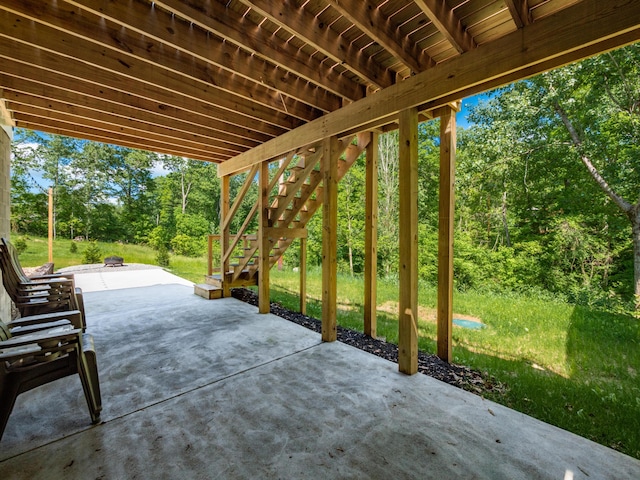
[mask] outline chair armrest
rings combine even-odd
[[[76,324],[74,320],[77,318],[80,319],[82,313],[78,310],[69,310],[71,311],[66,311],[47,313],[22,317],[8,323],[9,328],[30,325],[54,322],[60,320],[68,320],[78,328],[82,328]]]
[[[81,329],[75,329],[70,325],[66,325],[34,333],[11,338],[4,341],[0,341],[0,360],[12,361],[36,354],[44,354],[49,351],[60,351],[60,343],[64,344],[72,342],[79,343],[79,336],[81,333]]]
[[[71,322],[66,319],[59,320],[45,323],[25,325],[21,325],[10,328],[10,332],[13,337],[23,335],[29,334],[40,331],[49,329],[68,325],[71,326]]]
[[[63,273],[53,273],[51,274],[46,274],[29,276],[27,277],[31,280],[52,279],[61,278],[65,279],[74,280],[74,274],[70,273],[67,274]]]
[[[55,286],[62,285],[66,285],[74,287],[73,279],[71,279],[64,277],[60,277],[56,278],[52,278],[45,281],[39,282],[35,282],[21,283],[19,286],[24,287],[28,286],[37,287],[49,285]]]

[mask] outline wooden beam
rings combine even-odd
[[[5,100],[4,99],[4,92],[0,87],[0,126],[16,126],[14,121],[12,112],[7,109]]]
[[[12,100],[7,102],[7,108],[19,115],[23,120],[27,118],[38,118],[42,121],[54,125],[58,122],[77,126],[82,129],[89,129],[101,132],[105,135],[113,136],[114,140],[123,139],[135,142],[143,138],[151,145],[165,145],[176,150],[184,150],[186,156],[193,154],[203,156],[211,155],[223,160],[230,158],[234,155],[234,152],[218,148],[210,145],[195,143],[164,131],[157,133],[155,128],[151,126],[146,130],[138,123],[120,119],[118,117],[110,118],[103,115],[98,115],[94,112],[71,108],[67,105],[49,101],[40,101],[41,99],[31,98],[31,103],[17,103]],[[21,102],[25,102],[29,99],[23,98]]]
[[[418,113],[415,107],[401,112],[399,119],[399,189],[400,195],[399,206],[399,313],[398,358],[400,372],[408,374],[417,373],[418,361],[417,330],[418,315],[418,233],[417,229],[418,221]]]
[[[440,121],[440,169],[439,192],[438,265],[437,325],[437,354],[443,361],[452,362],[452,328],[453,306],[453,267],[454,217],[455,197],[454,193],[455,177],[456,131],[456,111],[449,107],[442,107]]]
[[[130,94],[104,86],[100,86],[35,66],[20,63],[3,56],[2,68],[4,73],[0,73],[0,85],[6,89],[74,105],[96,109],[100,111],[166,127],[177,132],[185,132],[208,138],[223,135],[226,142],[236,146],[241,152],[273,137],[244,128],[232,125],[211,116],[206,116]]]
[[[575,60],[633,42],[640,39],[640,10],[631,2],[619,0],[604,3],[599,0],[583,0],[577,4],[546,18],[544,22],[536,22],[490,43],[464,53],[432,68],[311,122],[225,162],[219,169],[220,175],[244,170],[254,163],[273,158],[305,145],[310,145],[324,137],[354,130],[363,125],[370,129],[376,122],[389,123],[401,110],[417,106],[421,109],[431,109],[502,84],[531,76]]]
[[[0,25],[0,57],[9,60],[19,58],[21,64],[40,68],[40,78],[46,78],[49,73],[58,73],[58,78],[67,77],[69,85],[78,84],[81,89],[83,85],[92,85],[94,95],[100,95],[104,87],[135,97],[140,97],[158,103],[156,109],[161,112],[164,107],[170,106],[189,111],[194,115],[210,117],[215,121],[228,125],[238,130],[247,129],[272,137],[282,134],[287,128],[276,126],[272,122],[266,123],[257,118],[237,114],[208,101],[180,93],[178,81],[174,86],[176,90],[174,91],[132,78],[126,78],[119,74],[105,69],[95,68],[74,58],[61,56],[50,51],[19,42],[12,38],[2,37],[2,28]],[[159,75],[165,75],[160,72],[155,72]]]
[[[372,137],[366,148],[365,207],[365,232],[364,297],[364,333],[374,339],[377,335],[377,244],[378,222],[378,163],[379,157],[377,133],[371,133]]]
[[[5,88],[4,93],[7,103],[11,104],[17,110],[26,113],[38,110],[78,117],[80,124],[95,121],[112,126],[115,132],[125,129],[135,133],[139,136],[157,140],[180,146],[208,151],[219,151],[226,157],[231,157],[243,151],[239,146],[223,142],[213,138],[182,131],[166,126],[135,119],[120,112],[114,113],[94,108],[76,104],[51,97],[45,98]],[[75,94],[66,95],[62,92],[56,91],[65,97],[76,100],[80,103],[90,103],[82,101],[82,96]],[[28,82],[21,82],[23,90]],[[2,74],[0,74],[0,84],[5,84],[2,80]],[[149,116],[148,120],[153,120],[154,116]],[[47,90],[55,91],[56,89],[52,87]]]
[[[99,79],[106,74],[116,75],[116,85],[123,86],[133,94],[137,87],[144,96],[148,90],[156,89],[161,96],[161,101],[165,100],[165,95],[177,95],[184,101],[191,100],[194,111],[200,111],[199,105],[207,105],[220,110],[220,114],[226,118],[235,118],[239,125],[257,121],[261,124],[270,125],[281,129],[288,130],[302,124],[301,120],[270,107],[254,102],[215,85],[210,78],[197,80],[182,73],[180,67],[189,72],[195,70],[193,66],[178,60],[179,65],[172,64],[169,55],[163,54],[162,65],[146,62],[129,53],[129,49],[118,50],[110,49],[85,39],[80,36],[66,33],[60,29],[41,24],[36,27],[30,18],[6,11],[0,9],[0,34],[9,38],[37,48],[40,53],[46,51],[57,56],[52,70],[57,71],[63,69],[68,74],[83,79]],[[94,30],[96,36],[119,38],[121,28],[105,21],[102,29]],[[144,49],[144,43],[135,50]],[[96,24],[89,22],[88,27]],[[129,38],[134,48],[133,40]],[[20,56],[23,61],[27,58]]]
[[[286,72],[293,72],[298,76],[307,80],[347,99],[356,99],[364,97],[364,90],[362,86],[343,75],[324,65],[322,61],[315,58],[302,55],[298,48],[288,42],[281,41],[277,36],[263,32],[257,25],[218,2],[204,2],[192,0],[156,0],[155,4],[213,33],[237,46],[242,48],[276,65]]]
[[[523,28],[522,27],[531,23],[531,14],[529,10],[528,0],[505,0],[505,4],[506,4],[508,8],[512,18],[518,29]]]
[[[180,156],[186,156],[183,150],[175,150],[169,146],[158,144],[152,144],[143,140],[137,141],[133,141],[122,138],[116,140],[111,136],[99,131],[77,125],[65,124],[58,122],[50,123],[47,119],[25,117],[18,113],[15,116],[15,126],[21,128],[29,129],[57,135],[61,135],[86,140],[111,144],[116,144],[123,147],[150,151],[162,154]],[[211,162],[215,162],[214,158],[208,155],[204,156],[199,154],[191,153],[190,159]]]
[[[331,27],[290,0],[285,0],[281,2],[274,2],[270,0],[241,0],[256,11],[287,31],[291,32],[343,67],[376,86],[382,88],[392,85],[395,79],[391,71],[380,67],[369,59],[342,36],[335,32]]]
[[[331,342],[337,339],[337,222],[338,160],[341,152],[340,143],[336,137],[330,137],[323,140],[322,147],[323,203],[322,234],[322,341]]]
[[[327,3],[337,10],[342,15],[375,42],[383,46],[385,50],[392,52],[396,58],[415,73],[421,72],[434,65],[434,61],[423,51],[418,50],[416,44],[411,42],[408,37],[398,37],[399,30],[393,27],[388,19],[384,18],[377,5],[369,0],[327,0]]]
[[[259,276],[258,287],[258,303],[259,313],[270,313],[270,255],[271,245],[268,234],[269,224],[269,166],[268,162],[264,162],[260,165],[259,182],[260,187],[259,206],[259,221],[258,240],[259,244],[258,271]]]
[[[148,35],[123,26],[104,17],[97,16],[89,10],[82,10],[70,5],[32,0],[3,0],[1,8],[16,15],[20,15],[31,21],[45,24],[60,32],[100,46],[112,51],[127,65],[128,71],[137,71],[136,62],[157,66],[181,77],[208,85],[214,84],[215,88],[251,103],[255,102],[278,111],[306,120],[319,117],[322,112],[287,96],[279,95],[264,85],[240,75],[232,75],[229,71],[189,53],[177,49],[172,45],[162,44]],[[206,39],[206,33],[200,32],[205,39],[196,39],[193,34],[185,37],[194,43]],[[131,12],[130,19],[135,18],[135,12]],[[148,15],[153,10],[145,9]],[[80,48],[77,43],[73,48]],[[211,45],[210,50],[217,49]]]
[[[453,10],[443,0],[415,0],[415,2],[438,30],[444,35],[447,40],[459,53],[463,53],[477,47],[473,38],[464,28]]]
[[[306,80],[289,73],[284,73],[273,64],[264,60],[214,36],[208,34],[202,29],[193,27],[186,22],[180,21],[166,11],[143,2],[105,2],[101,0],[66,0],[67,2],[105,18],[165,45],[169,45],[183,53],[193,56],[208,64],[224,69],[229,77],[239,75],[262,86],[273,89],[287,97],[306,103],[326,112],[338,109],[341,105],[341,97],[328,91],[323,91]]]
[[[274,227],[270,227],[267,231],[267,234],[270,239],[275,239],[286,238],[290,239],[297,238],[307,238],[307,229],[305,228]]]

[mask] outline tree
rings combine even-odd
[[[378,243],[378,263],[387,276],[397,271],[398,260],[399,210],[398,203],[399,195],[398,170],[399,162],[398,131],[394,130],[379,136],[378,148],[379,152],[378,178],[379,182]]]
[[[556,271],[561,275],[573,275],[575,267],[575,249],[580,248],[585,275],[577,275],[584,288],[592,288],[594,280],[602,290],[606,289],[613,259],[623,255],[629,238],[627,221],[631,223],[635,266],[633,292],[636,296],[635,309],[640,308],[640,225],[638,192],[640,188],[640,115],[640,46],[635,45],[523,81],[500,90],[491,100],[475,109],[471,118],[476,124],[463,138],[461,180],[470,199],[477,205],[495,205],[493,217],[502,209],[504,219],[508,219],[507,207],[513,213],[514,225],[505,232],[504,238],[516,243],[533,239],[546,245],[568,250],[549,250],[544,259],[548,272]],[[589,240],[577,243],[567,240],[577,232],[580,236],[589,235]],[[488,208],[486,219],[487,233],[492,216]],[[558,243],[558,235],[567,237]]]
[[[67,137],[55,135],[46,135],[29,130],[18,128],[16,132],[12,148],[12,193],[17,204],[36,202],[41,203],[42,199],[34,195],[33,191],[39,191],[46,195],[48,186],[53,188],[53,233],[55,238],[57,234],[58,195],[60,186],[65,183],[67,176],[67,167],[72,161],[77,148],[77,140]],[[16,219],[15,227],[19,224],[26,228],[25,223]],[[22,214],[22,210],[16,209],[16,215]],[[34,225],[32,216],[30,224]]]

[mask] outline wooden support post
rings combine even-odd
[[[306,261],[307,253],[307,238],[300,238],[300,262],[299,266],[300,272],[300,313],[306,316],[306,295],[307,287],[306,283],[307,279],[307,259]]]
[[[258,289],[258,299],[259,313],[270,313],[270,291],[269,284],[270,262],[270,245],[268,232],[269,224],[269,162],[264,162],[260,165],[259,180],[260,189],[259,206],[259,228],[258,232],[259,252],[259,265],[258,270],[259,274]]]
[[[337,340],[337,203],[339,142],[336,137],[330,137],[323,140],[322,145],[323,200],[322,275],[322,340],[328,342]]]
[[[456,111],[450,107],[443,107],[441,111],[440,124],[440,170],[439,203],[438,271],[437,320],[437,355],[443,360],[451,363],[452,357],[453,278],[454,209],[455,203],[454,192],[455,170],[456,134]]]
[[[364,333],[376,339],[377,331],[377,244],[378,220],[378,133],[374,132],[370,141],[366,148],[366,180],[365,206],[366,210],[365,227],[365,253],[364,276],[365,285],[364,296]]]
[[[226,221],[230,211],[230,182],[231,176],[228,175],[221,178],[221,197],[220,201],[221,215],[221,223],[224,227],[221,233],[221,255],[220,272],[223,289],[223,297],[228,297],[231,295],[230,290],[230,285],[227,279],[227,273],[229,272],[230,264],[228,256],[225,260],[225,254],[229,248],[230,242],[230,222]]]
[[[399,116],[399,213],[400,220],[399,227],[399,252],[400,260],[399,283],[399,324],[398,353],[399,371],[408,374],[413,374],[417,372],[418,363],[417,358],[417,291],[418,275],[417,248],[418,240],[417,236],[418,214],[418,141],[417,137],[418,113],[416,108],[411,108],[401,112]]]
[[[213,272],[213,237],[212,235],[208,235],[207,240],[207,276],[212,276]]]
[[[48,191],[48,262],[53,264],[53,226],[54,228],[53,219],[53,188],[49,188]]]

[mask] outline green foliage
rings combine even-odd
[[[77,244],[75,241],[72,241],[70,245],[69,252],[73,254],[77,253],[78,249]]]
[[[89,242],[83,253],[82,260],[82,264],[93,264],[100,263],[102,259],[101,257],[102,253],[96,241],[91,241],[93,242]]]
[[[196,257],[201,256],[205,253],[206,243],[206,239],[202,238],[196,238],[183,234],[178,234],[170,242],[172,250],[178,255],[182,255],[190,257]]]
[[[165,246],[160,246],[162,247],[158,248],[155,260],[158,265],[164,267],[169,267],[170,265],[170,256],[168,251]]]
[[[12,243],[19,255],[20,254],[26,251],[28,247],[25,239],[21,237],[19,237],[12,241]]]

